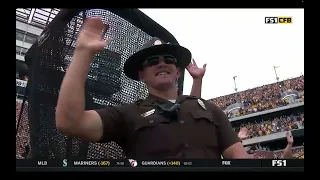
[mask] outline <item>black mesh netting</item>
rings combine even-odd
[[[107,10],[97,9],[75,9],[69,10],[63,9],[55,18],[44,31],[27,53],[26,60],[29,67],[28,98],[28,115],[30,130],[31,158],[64,158],[68,157],[93,158],[123,158],[124,154],[121,148],[117,144],[113,142],[103,144],[83,142],[80,139],[68,137],[58,131],[55,127],[55,110],[60,86],[65,72],[71,60],[77,35],[84,19],[88,17],[97,16],[103,19],[104,22],[109,24],[110,28],[104,36],[113,39],[105,50],[99,54],[95,56],[87,79],[86,90],[86,109],[92,109],[101,108],[107,105],[111,105],[115,106],[125,103],[131,103],[141,98],[146,97],[147,93],[145,86],[141,83],[127,78],[123,72],[123,65],[126,59],[135,52],[139,50],[141,46],[155,36],[163,40],[174,44],[178,44],[174,37],[162,27],[138,10],[134,9],[111,9]],[[183,76],[180,81],[180,91],[182,91]],[[22,120],[24,125],[27,126],[28,120]],[[28,127],[22,127],[23,131],[27,132]]]

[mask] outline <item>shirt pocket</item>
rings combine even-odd
[[[197,111],[192,111],[191,114],[195,122],[194,121],[195,127],[194,126],[195,132],[195,136],[198,140],[199,145],[201,145],[201,144],[205,146],[216,147],[218,146],[218,132],[219,128],[218,123],[213,117],[211,113],[207,111],[199,110],[195,110]]]
[[[168,151],[173,148],[172,140],[174,137],[174,128],[172,125],[170,120],[165,118],[158,114],[154,114],[147,117],[141,117],[139,120],[135,121],[134,128],[134,137],[137,150],[137,151],[147,153],[151,153],[149,154],[156,153],[162,151]]]

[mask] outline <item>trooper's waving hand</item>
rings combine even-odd
[[[100,18],[87,18],[84,22],[82,26],[78,37],[77,42],[76,48],[79,49],[87,51],[94,54],[99,52],[103,50],[105,46],[109,43],[110,39],[104,39],[103,33],[108,29],[108,26],[104,24]]]

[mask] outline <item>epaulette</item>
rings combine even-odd
[[[201,107],[202,109],[207,110],[207,106],[209,106],[208,102],[200,97],[197,96],[187,95],[182,96],[184,97],[183,99],[178,102],[181,103],[185,101],[186,100],[197,100],[197,102]]]
[[[208,101],[202,98],[197,96],[188,95],[184,96],[188,99],[198,99],[204,101]]]
[[[190,95],[185,98],[190,99],[198,99],[200,98],[196,96],[192,96]]]

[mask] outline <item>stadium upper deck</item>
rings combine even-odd
[[[291,104],[304,101],[304,76],[300,76],[295,78],[286,80],[276,83],[265,85],[240,92],[219,97],[209,100],[220,107],[228,116],[230,118],[236,117],[267,110],[285,106]]]

